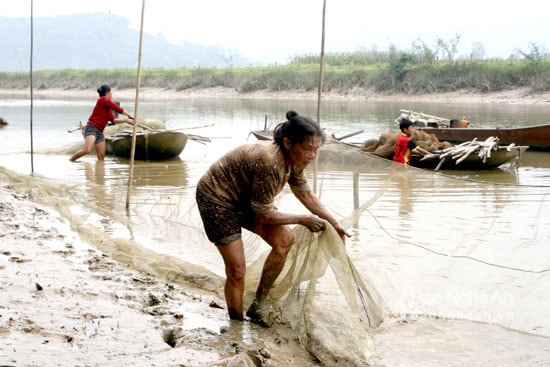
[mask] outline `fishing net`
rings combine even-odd
[[[270,293],[267,302],[272,304],[269,318],[274,319],[282,318],[290,323],[302,345],[324,364],[328,366],[365,366],[373,356],[374,349],[369,330],[377,326],[383,321],[384,313],[382,300],[372,284],[365,281],[354,267],[346,253],[346,249],[335,230],[326,223],[328,229],[321,233],[313,233],[303,226],[294,227],[295,242],[289,254],[283,270]],[[247,269],[247,289],[251,290],[256,286],[255,281],[259,280],[265,255]]]
[[[333,228],[326,222],[326,230],[316,234],[301,226],[294,227],[295,241],[289,253],[283,269],[267,299],[268,311],[264,311],[264,317],[273,322],[281,319],[290,324],[302,345],[326,366],[368,366],[376,356],[370,331],[380,325],[384,319],[385,308],[383,299],[373,284],[358,271],[346,251],[346,246]],[[364,154],[339,144],[327,144],[320,155],[319,165],[323,170],[354,166],[364,172],[376,166],[386,166],[387,162],[376,157],[366,166]],[[246,288],[251,294],[256,289],[267,252],[247,268]],[[344,226],[349,227],[357,216],[375,201],[378,195],[374,197],[355,210],[349,217],[342,220]]]
[[[550,360],[547,339],[550,334],[550,310],[547,303],[550,281],[548,246],[550,242],[550,188],[543,177],[536,186],[523,183],[515,171],[497,170],[498,183],[478,181],[473,171],[458,177],[402,166],[344,145],[327,142],[320,151],[317,164],[308,168],[312,185],[324,204],[353,235],[344,245],[331,228],[316,235],[300,225],[293,228],[296,239],[282,273],[265,302],[265,312],[275,331],[279,322],[291,326],[303,346],[325,366],[359,366],[384,364],[397,366],[476,365],[541,365]],[[105,173],[113,175],[108,186],[87,179],[85,191],[80,184],[49,180],[40,182],[38,177],[25,178],[34,198],[56,206],[82,238],[116,259],[171,282],[190,284],[223,297],[223,264],[214,246],[206,239],[194,200],[195,172],[183,162],[138,163],[135,168],[136,187],[132,191],[132,204],[127,215],[123,203],[126,165],[109,167]],[[246,308],[255,292],[263,263],[269,247],[253,234],[246,231],[243,235],[248,266],[245,299]],[[298,212],[304,208],[287,189],[277,199],[276,206],[283,212]],[[175,180],[162,181],[173,174],[180,187],[169,186]],[[21,183],[19,178],[6,179],[15,185]],[[483,177],[490,180],[492,174],[486,172]],[[426,355],[430,355],[432,363],[426,363]]]
[[[550,239],[549,190],[548,186],[532,187],[511,184],[497,185],[458,178],[395,164],[379,157],[368,155],[344,145],[327,143],[319,154],[318,170],[324,173],[317,183],[318,193],[328,207],[342,214],[340,223],[357,231],[362,239],[344,245],[332,229],[316,235],[300,225],[294,228],[296,240],[282,272],[266,301],[266,317],[274,322],[283,319],[292,326],[303,346],[326,366],[356,366],[379,365],[378,358],[398,364],[415,365],[412,355],[426,347],[409,336],[428,331],[432,347],[444,350],[454,343],[466,343],[474,329],[479,331],[476,340],[485,340],[496,333],[500,347],[522,344],[543,345],[536,336],[524,334],[522,340],[517,339],[517,334],[505,332],[501,327],[549,336],[550,315],[541,298],[550,282],[547,256],[544,248]],[[253,295],[266,254],[247,269],[247,291]],[[502,359],[532,360],[532,356],[519,353]],[[480,351],[461,357],[471,362],[480,359]],[[539,200],[535,212],[528,202]],[[401,356],[401,350],[408,350],[410,360]],[[480,322],[486,325],[482,328],[468,322]],[[500,357],[492,355],[486,358],[493,360]],[[351,214],[343,208],[353,207]]]

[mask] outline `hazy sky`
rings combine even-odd
[[[529,53],[529,46],[532,41],[545,53],[550,46],[550,23],[543,8],[544,0],[525,0],[514,2],[510,5],[480,0],[462,0],[454,2],[430,0],[379,0],[375,1],[359,0],[327,0],[325,40],[325,52],[354,51],[364,49],[386,50],[391,43],[401,49],[410,49],[413,41],[420,39],[433,49],[437,37],[449,42],[456,34],[460,35],[460,55],[469,55],[473,42],[481,42],[484,46],[487,57],[508,57],[516,48]],[[172,42],[186,41],[204,44],[215,44],[239,50],[253,60],[272,62],[287,62],[290,56],[320,53],[323,0],[145,0],[144,32],[162,35]],[[34,0],[34,17],[78,13],[101,12],[115,14],[127,18],[131,26],[139,30],[141,20],[142,0]],[[0,0],[0,15],[30,17],[31,0]]]

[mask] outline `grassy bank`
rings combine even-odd
[[[326,55],[323,71],[323,92],[342,92],[354,90],[366,90],[383,93],[428,94],[443,93],[466,89],[486,93],[503,91],[518,88],[527,88],[534,93],[550,92],[550,61],[539,56],[538,52],[533,52],[520,59],[500,60],[439,60],[417,53],[394,51],[382,53],[359,53]],[[193,88],[206,88],[221,87],[232,88],[242,93],[261,91],[272,91],[277,92],[294,90],[313,91],[319,86],[320,60],[319,56],[301,56],[284,65],[253,67],[153,69],[141,70],[141,86],[147,88],[159,88],[169,90],[182,91]],[[135,88],[137,79],[137,69],[82,70],[67,69],[63,70],[43,70],[32,72],[33,87],[40,89],[94,89],[105,82],[118,89]],[[0,73],[0,89],[29,89],[31,79],[29,73]]]

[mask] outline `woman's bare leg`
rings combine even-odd
[[[106,148],[106,144],[105,141],[102,141],[102,142],[95,144],[97,159],[100,160],[104,160]]]
[[[253,319],[259,319],[258,311],[261,305],[267,296],[270,289],[281,272],[283,268],[289,251],[294,241],[294,234],[289,226],[283,225],[265,226],[261,229],[257,228],[259,234],[272,248],[264,263],[260,280],[256,293],[255,298],[247,312],[247,316]]]
[[[79,158],[90,153],[92,150],[96,141],[96,136],[94,135],[87,135],[85,138],[85,144],[84,148],[80,150],[73,154],[73,155],[70,159],[70,161],[75,161]]]
[[[223,258],[225,266],[226,279],[224,291],[230,319],[243,321],[243,297],[245,282],[246,267],[243,243],[242,238],[227,245],[217,246],[218,250]]]

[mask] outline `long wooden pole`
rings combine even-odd
[[[138,65],[137,74],[136,89],[135,102],[134,119],[132,143],[131,147],[130,164],[126,204],[126,209],[128,209],[130,204],[130,192],[132,184],[133,178],[133,173],[135,153],[136,139],[136,130],[138,118],[139,100],[139,95],[141,79],[141,64],[142,54],[143,32],[144,19],[145,5],[145,0],[142,0],[141,24],[140,27],[140,37],[138,55]]]
[[[326,0],[323,0],[322,21],[321,51],[320,56],[320,66],[319,79],[318,92],[317,115],[317,122],[320,126],[321,122],[321,102],[323,83],[324,52],[325,42],[325,29],[326,7]],[[313,191],[317,193],[317,169],[318,161],[317,156],[314,162],[314,166]]]
[[[31,0],[30,19],[30,74],[29,78],[30,86],[30,141],[31,173],[34,174],[33,150],[33,45],[34,41],[33,36],[34,32],[33,25],[33,0]]]
[[[321,51],[320,56],[320,69],[319,78],[318,93],[317,116],[317,123],[319,124],[321,123],[320,118],[320,110],[322,93],[324,74],[324,63],[325,49],[324,51],[325,43],[325,28],[326,6],[326,0],[323,0],[322,23]]]
[[[447,121],[451,119],[446,118],[429,115],[421,112],[416,112],[408,110],[401,109],[400,112],[402,112],[410,114],[421,115],[419,116],[424,117],[431,118],[436,120]]]

